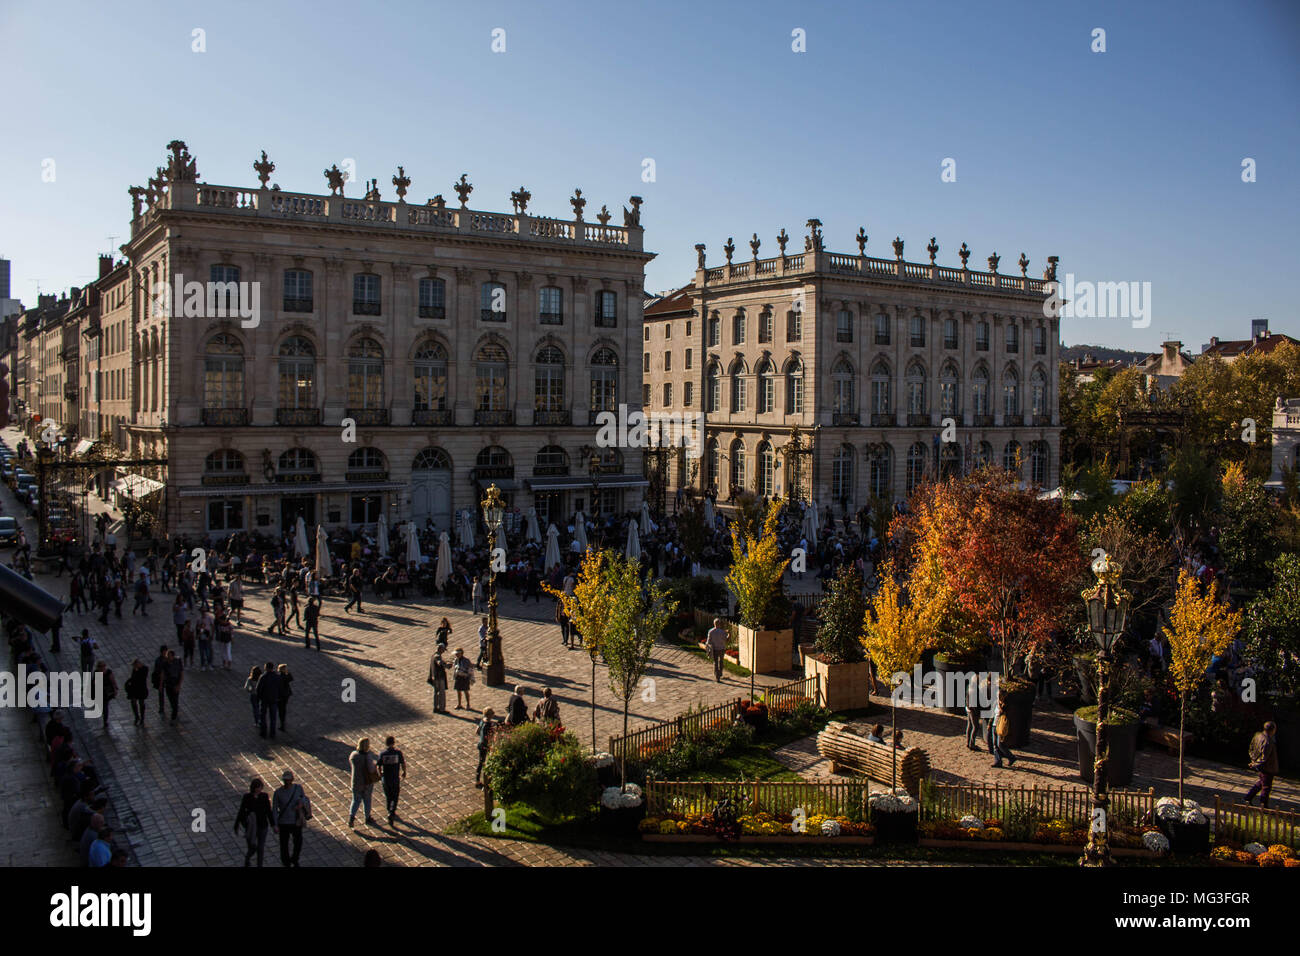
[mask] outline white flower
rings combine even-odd
[[[625,793],[620,796],[619,806],[623,808],[635,808],[641,805],[643,799],[640,794]]]
[[[1244,846],[1244,851],[1249,853],[1253,856],[1258,856],[1267,851],[1267,848],[1263,845],[1257,842],[1253,842]]]
[[[602,806],[608,809],[618,809],[621,805],[621,798],[623,794],[618,786],[605,788],[602,793],[601,800]]]
[[[594,755],[592,759],[597,769],[605,768],[614,765],[615,759],[613,755],[607,752],[601,752]]]
[[[1209,819],[1198,807],[1197,809],[1184,811],[1182,818],[1182,822],[1186,824],[1203,825],[1207,823]]]
[[[980,818],[973,815],[966,815],[960,820],[958,825],[963,828],[977,830],[985,828],[983,822]]]
[[[1154,831],[1150,831],[1143,834],[1142,840],[1145,847],[1150,851],[1159,854],[1163,854],[1168,852],[1170,848],[1170,844],[1167,838],[1161,833]]]
[[[838,821],[834,819],[826,819],[821,826],[821,831],[824,836],[831,837],[839,836],[841,832],[841,827]]]
[[[642,789],[637,785],[633,783],[628,783],[623,792],[626,794],[631,794],[637,796],[639,799],[643,794]]]

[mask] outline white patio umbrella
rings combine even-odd
[[[808,541],[810,548],[816,548],[818,545],[818,517],[816,504],[813,501],[805,512],[804,521],[802,531],[804,536]]]
[[[657,526],[652,520],[648,504],[648,502],[643,499],[641,507],[640,527],[644,529],[648,533],[652,533],[657,530]]]
[[[310,553],[310,547],[308,541],[304,517],[300,516],[297,518],[294,543],[295,556],[299,558],[308,557]]]
[[[585,524],[585,518],[582,512],[578,511],[576,515],[574,527],[574,537],[578,542],[581,550],[585,551],[588,547],[588,542]]]
[[[638,522],[634,519],[629,522],[627,542],[625,549],[625,555],[630,560],[639,559],[641,555],[641,547],[638,530]]]
[[[408,521],[406,528],[406,560],[407,564],[414,563],[418,566],[422,559],[416,527],[413,521]]]
[[[437,563],[435,571],[435,585],[440,591],[444,586],[450,575],[452,562],[450,540],[447,532],[443,531],[440,535],[437,556]]]
[[[389,552],[390,544],[388,527],[385,514],[381,512],[378,519],[377,540],[377,547],[382,557],[387,557]]]
[[[558,530],[552,522],[548,527],[547,534],[547,544],[544,559],[544,569],[548,572],[561,563],[560,550],[558,542]]]
[[[712,499],[707,496],[704,499],[703,511],[705,524],[709,531],[715,530],[715,517]]]
[[[530,505],[527,516],[527,524],[526,539],[527,541],[540,543],[542,539],[537,521],[536,508]]]
[[[463,510],[460,514],[458,533],[459,542],[461,547],[466,548],[470,548],[474,547],[475,543],[473,523],[467,510]]]
[[[316,571],[318,579],[322,581],[331,576],[333,571],[332,558],[329,551],[327,536],[322,526],[318,524],[316,534]]]

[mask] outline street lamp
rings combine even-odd
[[[482,502],[483,516],[489,535],[489,565],[490,569],[488,607],[489,615],[488,638],[488,661],[485,680],[488,685],[496,686],[504,683],[504,663],[497,618],[496,565],[496,554],[498,535],[505,509],[499,490],[494,482],[488,489]]]
[[[1087,606],[1089,627],[1099,646],[1096,737],[1093,789],[1094,814],[1088,841],[1080,861],[1080,866],[1105,867],[1111,864],[1108,837],[1107,817],[1108,801],[1107,786],[1108,728],[1106,723],[1109,710],[1108,686],[1111,664],[1111,652],[1115,641],[1124,631],[1131,598],[1120,586],[1120,565],[1103,552],[1091,566],[1098,582],[1082,594]]]

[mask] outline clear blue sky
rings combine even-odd
[[[867,254],[890,257],[890,239],[904,237],[907,259],[924,260],[927,239],[938,237],[940,263],[954,265],[963,240],[973,249],[972,268],[996,250],[1007,272],[1023,250],[1037,276],[1049,254],[1080,279],[1152,282],[1153,320],[1145,330],[1119,319],[1064,322],[1064,340],[1153,349],[1168,331],[1196,350],[1209,336],[1246,337],[1251,317],[1268,317],[1274,329],[1300,335],[1295,296],[1300,212],[1300,4],[1294,1],[1083,3],[926,2],[829,4],[640,2],[574,3],[54,3],[0,1],[0,55],[5,77],[5,133],[0,155],[0,254],[13,260],[14,294],[25,301],[90,279],[97,253],[124,241],[130,210],[127,186],[145,183],[174,137],[187,141],[206,182],[255,184],[250,164],[264,147],[278,166],[273,178],[286,190],[324,191],[323,168],[353,156],[361,178],[378,177],[384,197],[399,162],[413,179],[412,198],[421,202],[469,172],[474,208],[509,210],[508,192],[526,184],[538,214],[567,216],[573,186],[589,197],[588,218],[606,202],[617,218],[629,194],[643,195],[651,291],[678,286],[693,274],[697,241],[718,264],[728,235],[744,259],[755,231],[769,256],[782,226],[800,249],[807,217],[822,218],[828,249],[853,253],[859,224],[871,235]],[[1242,158],[1257,160],[1258,182],[1241,182]],[[1105,28],[1107,53],[1091,53],[1091,31]],[[957,182],[940,182],[940,163],[955,158]],[[506,30],[506,53],[491,52],[491,30]],[[807,53],[791,52],[794,28],[806,30]],[[191,52],[194,28],[206,30],[206,53]],[[656,160],[656,182],[640,180],[645,157]],[[55,159],[55,183],[40,179],[46,158]]]

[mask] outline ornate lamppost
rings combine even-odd
[[[1088,842],[1080,861],[1082,867],[1103,867],[1111,865],[1108,837],[1108,806],[1107,781],[1108,734],[1107,719],[1110,705],[1108,687],[1111,665],[1111,652],[1115,641],[1124,631],[1131,598],[1120,586],[1120,566],[1103,553],[1092,565],[1098,583],[1082,594],[1087,606],[1089,627],[1099,647],[1095,762],[1093,772],[1093,818]]]
[[[494,482],[487,490],[481,504],[485,523],[489,534],[489,555],[490,567],[488,603],[489,620],[488,631],[488,659],[485,680],[488,685],[495,686],[504,684],[505,678],[501,639],[498,628],[496,578],[496,553],[499,529],[502,523],[505,507],[499,490]]]

